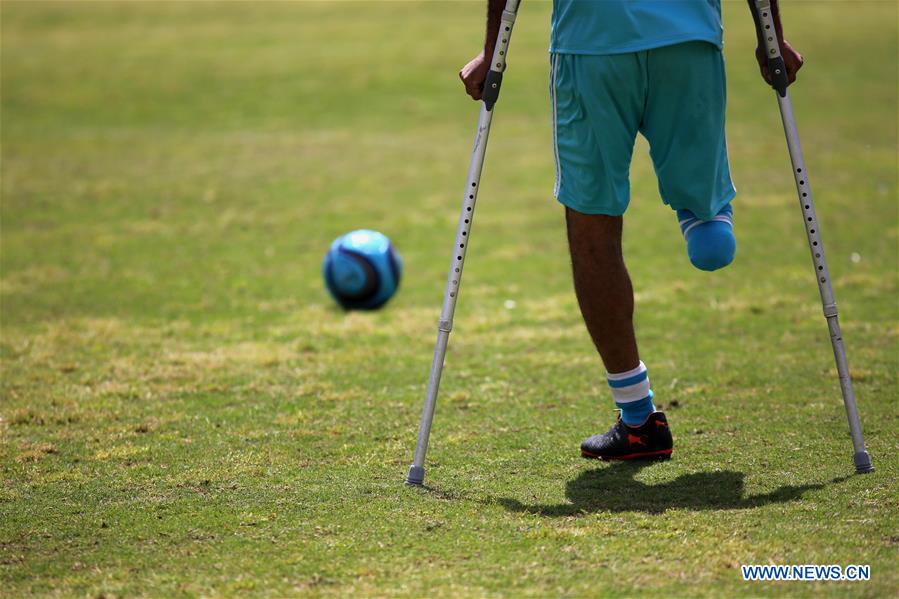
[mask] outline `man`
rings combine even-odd
[[[633,290],[621,252],[622,217],[629,202],[629,166],[637,132],[647,137],[663,203],[675,210],[692,264],[709,272],[729,265],[736,249],[731,202],[736,193],[730,176],[725,138],[725,86],[720,0],[553,0],[550,89],[556,174],[554,196],[564,205],[576,296],[587,328],[606,368],[608,383],[621,416],[607,433],[591,436],[580,445],[583,457],[609,459],[667,459],[673,450],[672,438],[665,415],[655,409],[647,370],[639,355],[633,327]],[[477,101],[489,67],[505,0],[488,0],[486,48],[459,72],[468,94]],[[772,16],[791,84],[804,60],[783,38],[777,0],[771,0]],[[762,38],[755,53],[765,80],[770,82]]]

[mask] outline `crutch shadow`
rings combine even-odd
[[[551,517],[568,517],[600,511],[624,512],[635,511],[657,514],[670,509],[708,510],[746,509],[774,503],[783,503],[800,499],[805,492],[825,487],[827,483],[782,486],[770,492],[758,495],[744,496],[744,473],[732,471],[701,472],[683,475],[670,482],[653,485],[635,480],[636,474],[650,463],[644,462],[621,462],[586,471],[567,483],[566,493],[569,503],[550,505],[527,505],[514,498],[499,498],[498,502],[510,511],[530,513]],[[850,477],[833,479],[830,484],[842,482]]]

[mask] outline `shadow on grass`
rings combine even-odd
[[[526,505],[513,498],[499,498],[499,503],[511,511],[532,513],[552,517],[567,517],[599,511],[640,511],[650,513],[660,513],[669,509],[718,510],[754,508],[769,504],[789,502],[800,498],[806,491],[823,488],[825,483],[781,487],[768,493],[744,497],[744,473],[731,471],[703,472],[683,475],[670,482],[653,485],[637,481],[634,477],[649,462],[619,462],[607,467],[586,471],[567,483],[566,495],[570,503],[551,505]],[[846,478],[836,478],[831,483],[840,482]]]

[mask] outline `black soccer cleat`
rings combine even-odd
[[[581,445],[582,456],[586,458],[607,460],[621,460],[644,459],[666,460],[670,458],[673,446],[672,436],[664,413],[657,411],[650,414],[642,425],[633,427],[626,424],[619,418],[608,432],[590,437],[583,441]]]

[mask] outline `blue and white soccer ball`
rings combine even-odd
[[[334,240],[324,259],[322,270],[326,286],[331,295],[344,309],[351,310],[359,309],[372,310],[381,307],[395,294],[400,282],[402,271],[402,260],[387,237],[379,232],[364,229],[350,232]]]

